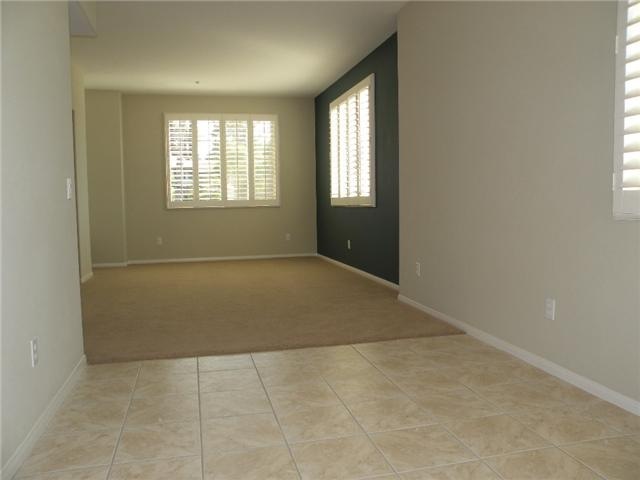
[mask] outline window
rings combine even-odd
[[[330,104],[330,128],[331,206],[360,206],[375,207],[375,201],[374,95],[374,75],[372,74],[346,92]]]
[[[167,203],[169,208],[255,206],[279,206],[278,147],[277,117],[273,115],[234,115],[166,114],[165,118],[166,124],[166,147]]]
[[[619,15],[616,51],[617,56],[616,89],[616,100],[614,162],[614,215],[618,218],[640,218],[640,1],[618,2]]]

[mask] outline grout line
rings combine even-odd
[[[136,376],[130,396],[129,401],[118,437],[108,469],[106,478],[109,479],[115,459],[124,430],[129,412],[130,411],[136,389],[142,368],[142,364],[140,364],[137,369]]]
[[[199,357],[196,357],[196,364],[197,386],[198,410],[199,421],[198,424],[199,425],[200,441],[201,477],[203,480],[205,475],[204,460],[204,454],[203,431],[203,422],[201,402],[200,379],[200,372]]]
[[[252,354],[250,354],[250,357],[263,389],[271,407],[272,413],[277,423],[281,433],[283,439],[288,450],[292,461],[297,473],[299,479],[302,479],[302,476],[292,450],[289,442],[285,434],[275,409],[268,391],[263,381]]]
[[[343,406],[348,412],[351,417],[356,424],[362,431],[369,441],[380,454],[390,468],[393,473],[397,475],[399,473],[384,453],[380,448],[373,440],[370,435],[366,430],[355,417],[351,410],[341,397],[338,394],[324,376],[325,375],[321,375],[321,378],[336,396]]]

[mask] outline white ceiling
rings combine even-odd
[[[211,93],[232,95],[255,94],[305,96],[318,94],[395,31],[396,15],[404,2],[303,2],[99,2],[97,16],[97,38],[72,38],[73,60],[85,70],[87,88],[122,90],[126,92],[148,92]]]

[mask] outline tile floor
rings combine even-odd
[[[82,371],[80,380],[16,477],[54,480],[188,480],[239,479],[243,480],[332,479],[434,479],[467,480],[510,479],[559,480],[582,479],[640,480],[640,419],[468,336],[461,335],[253,354],[89,366]]]

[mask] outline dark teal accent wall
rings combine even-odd
[[[398,151],[398,88],[397,65],[397,35],[394,34],[338,80],[315,98],[317,223],[318,253],[365,271],[394,283],[398,283],[399,244]],[[330,207],[329,106],[332,101],[371,73],[375,73],[375,116],[376,208],[355,207]],[[347,239],[351,240],[352,250],[347,249]]]

